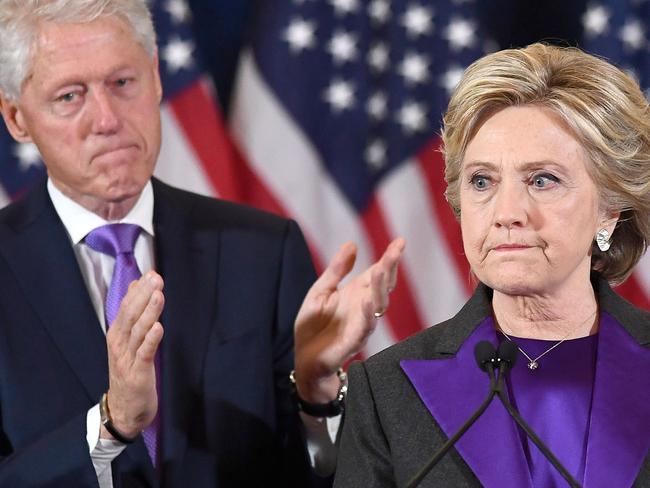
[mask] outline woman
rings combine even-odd
[[[510,400],[574,478],[585,487],[650,486],[650,315],[621,300],[608,285],[623,282],[644,252],[650,233],[650,110],[643,94],[631,78],[606,62],[575,49],[534,44],[524,49],[500,51],[477,61],[465,72],[444,116],[443,140],[446,163],[447,197],[461,224],[465,253],[479,284],[474,295],[456,316],[350,368],[350,385],[335,487],[404,487],[469,417],[488,393],[488,376],[476,367],[473,350],[478,341],[515,341],[520,359],[506,378]],[[568,484],[519,429],[496,400],[418,486],[556,487]]]

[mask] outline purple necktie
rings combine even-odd
[[[115,257],[115,264],[112,279],[106,295],[105,306],[106,327],[108,329],[117,316],[121,302],[126,293],[131,282],[140,278],[141,274],[133,253],[136,241],[142,229],[137,225],[117,223],[102,226],[95,229],[88,234],[85,239],[86,244],[96,251]],[[158,414],[155,419],[143,432],[143,437],[150,457],[155,466],[156,459]],[[158,365],[156,360],[156,372],[158,376]]]

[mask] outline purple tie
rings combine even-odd
[[[108,329],[117,316],[121,302],[126,293],[131,282],[140,278],[141,274],[133,253],[136,241],[142,229],[137,225],[117,223],[102,226],[95,229],[88,234],[85,239],[86,244],[96,251],[115,257],[115,264],[112,279],[106,295],[105,308],[106,327]],[[150,457],[155,466],[156,460],[158,413],[155,419],[143,432],[143,437]],[[156,372],[158,377],[158,363],[156,359]]]

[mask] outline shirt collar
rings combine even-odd
[[[105,220],[96,214],[88,210],[64,194],[48,178],[47,185],[47,190],[57,213],[71,238],[73,245],[81,242],[88,233],[96,228],[109,223],[114,223]],[[148,181],[131,211],[122,219],[115,222],[134,224],[138,225],[150,235],[154,236],[153,223],[153,212],[154,200],[152,184]]]

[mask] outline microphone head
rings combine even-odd
[[[513,368],[518,356],[518,349],[517,345],[513,341],[505,340],[499,344],[497,353],[498,359],[500,362],[503,373],[504,372]]]
[[[496,361],[497,355],[496,351],[494,347],[490,342],[486,341],[481,341],[476,344],[474,352],[475,357],[477,364],[482,371],[487,371],[487,365]]]

